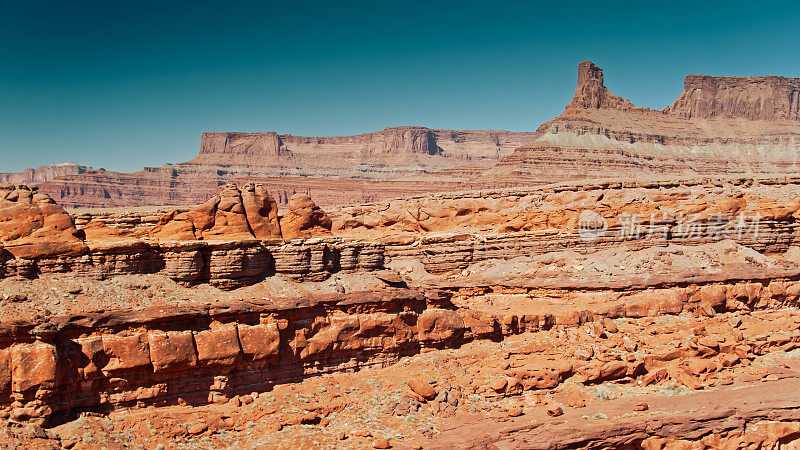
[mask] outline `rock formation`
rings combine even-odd
[[[626,100],[609,92],[603,84],[603,70],[585,60],[578,67],[578,83],[573,100],[568,104],[564,113],[540,126],[532,143],[522,146],[483,174],[484,178],[514,180],[525,182],[555,181],[625,176],[665,177],[701,175],[772,173],[792,173],[800,171],[798,156],[800,152],[800,123],[797,110],[799,79],[773,76],[761,77],[713,77],[702,75],[687,75],[683,92],[673,105],[660,111],[636,107]]]
[[[388,446],[379,436],[404,436],[426,445],[467,439],[469,446],[547,446],[554,441],[600,448],[630,441],[654,446],[685,432],[677,445],[740,446],[744,442],[791,442],[800,430],[800,397],[791,394],[800,377],[799,265],[800,178],[763,176],[675,179],[664,181],[606,181],[417,196],[321,211],[305,194],[291,196],[287,209],[278,210],[263,186],[229,184],[207,204],[166,213],[157,221],[144,209],[129,217],[125,210],[82,212],[77,235],[85,250],[74,254],[71,249],[25,259],[6,256],[0,261],[0,317],[14,318],[0,323],[0,412],[13,424],[0,443],[42,444],[59,438],[64,446],[125,439],[128,444],[182,443],[199,436],[220,447],[231,434],[248,446],[311,443]],[[116,436],[108,429],[140,429],[142,434]],[[33,198],[33,191],[15,187],[18,198]],[[657,425],[643,410],[659,410]],[[529,431],[545,422],[547,430]]]
[[[5,182],[15,184],[20,184],[31,185],[45,182],[62,177],[80,174],[86,172],[89,168],[73,162],[67,162],[63,163],[59,163],[46,166],[41,166],[35,169],[25,169],[24,171],[16,173],[0,173],[0,182]]]
[[[296,194],[290,198],[288,205],[288,211],[280,220],[280,224],[284,239],[307,238],[315,235],[329,233],[332,226],[332,221],[322,209],[317,206],[309,196],[302,194]]]
[[[222,192],[205,203],[186,212],[173,211],[163,216],[150,232],[150,237],[172,240],[202,240],[281,239],[281,232],[277,214],[277,204],[261,185],[247,183],[242,193],[235,184],[226,185]]]
[[[66,206],[114,207],[153,204],[187,205],[204,202],[216,194],[219,185],[234,181],[256,181],[269,186],[279,204],[285,205],[294,193],[310,194],[323,206],[376,201],[398,196],[441,191],[494,188],[608,177],[632,177],[794,173],[800,171],[798,163],[800,132],[800,79],[775,76],[739,77],[688,75],[678,100],[662,110],[640,108],[605,88],[603,70],[588,60],[579,64],[575,95],[562,114],[540,126],[535,134],[485,130],[444,130],[419,127],[397,127],[355,136],[331,137],[305,137],[274,133],[203,133],[198,156],[188,162],[163,166],[129,174],[82,168],[66,170],[53,180],[51,175],[25,175],[39,184],[40,189]],[[5,175],[17,179],[22,175]]]
[[[777,76],[745,77],[724,77],[701,75],[688,75],[685,79],[683,91],[680,96],[668,109],[668,113],[683,118],[715,118],[756,120],[763,121],[800,121],[800,78],[789,78]]]
[[[800,264],[800,176],[760,171],[791,172],[798,121],[792,118],[792,79],[718,80],[687,80],[687,90],[676,105],[660,111],[637,108],[606,90],[600,69],[588,62],[580,65],[577,93],[563,114],[539,129],[536,143],[520,148],[487,173],[510,184],[604,174],[603,179],[425,194],[322,209],[297,187],[276,191],[271,184],[227,184],[219,191],[220,171],[241,169],[195,163],[163,170],[149,180],[173,180],[178,187],[185,168],[215,175],[197,181],[215,194],[196,207],[81,210],[72,217],[46,196],[24,186],[0,185],[0,423],[0,445],[40,447],[142,446],[281,447],[620,448],[776,448],[800,443]],[[343,145],[342,155],[360,148],[374,157],[442,160],[447,152],[430,154],[430,133],[413,128],[349,140],[304,142],[307,156]],[[257,159],[267,165],[302,154],[287,136],[222,134],[206,138],[202,158]],[[480,174],[460,168],[417,177],[417,181]],[[96,196],[115,178],[98,172],[75,175],[95,179]],[[131,174],[129,191],[154,188]],[[726,174],[744,162],[754,174]],[[763,98],[790,93],[786,103]],[[608,179],[609,172],[636,177]]]
[[[147,168],[140,172],[124,173],[83,168],[79,173],[65,173],[57,177],[37,181],[41,191],[49,194],[67,207],[110,207],[156,205],[188,205],[204,202],[216,194],[219,185],[231,182],[257,181],[270,186],[270,191],[283,194],[275,200],[284,205],[294,193],[307,193],[327,205],[367,201],[429,191],[429,183],[408,178],[432,172],[447,171],[440,179],[440,190],[457,189],[460,183],[478,174],[520,145],[533,139],[533,133],[492,130],[445,130],[420,127],[393,127],[377,132],[353,136],[331,137],[305,137],[275,133],[203,133],[198,156],[188,162]],[[400,177],[406,177],[402,182],[393,182]]]
[[[603,70],[590,61],[584,61],[579,64],[578,70],[577,87],[572,101],[568,104],[567,108],[604,109],[632,109],[636,108],[628,100],[613,94],[605,87],[603,77]]]
[[[87,248],[75,227],[73,219],[47,195],[38,193],[25,185],[12,185],[5,183],[0,186],[0,242],[5,250],[17,258],[31,259],[63,256],[73,256],[83,253]]]

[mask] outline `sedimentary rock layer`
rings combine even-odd
[[[435,346],[464,339],[470,332],[457,312],[427,305],[425,296],[415,291],[390,290],[385,292],[298,299],[281,307],[241,302],[204,308],[192,307],[89,314],[73,317],[54,317],[43,323],[3,328],[1,333],[0,391],[5,394],[0,403],[12,406],[12,414],[15,420],[44,419],[54,414],[96,408],[111,409],[140,402],[177,403],[179,399],[194,403],[205,403],[238,391],[262,390],[276,383],[324,372],[387,362],[409,351],[419,351],[420,346]]]
[[[75,175],[86,172],[89,168],[73,162],[67,162],[63,163],[59,163],[46,166],[41,166],[35,169],[25,169],[24,171],[16,173],[0,173],[0,182],[6,182],[14,184],[24,184],[28,185],[46,182],[61,177]]]
[[[104,207],[158,205],[186,205],[204,202],[214,195],[219,187],[229,182],[251,180],[268,184],[279,203],[286,204],[291,195],[297,193],[310,194],[324,204],[342,204],[395,196],[399,194],[427,192],[430,188],[429,183],[411,179],[398,183],[385,181],[402,177],[410,177],[442,170],[448,171],[439,180],[446,183],[437,189],[445,190],[454,188],[458,182],[474,176],[519,146],[533,139],[533,133],[492,130],[445,130],[420,127],[397,127],[363,135],[336,137],[305,137],[274,133],[203,133],[198,156],[189,162],[146,168],[141,172],[126,173],[89,169],[36,180],[41,190],[68,207]],[[383,180],[384,183],[365,182],[363,180]]]
[[[620,176],[665,175],[782,173],[799,172],[798,155],[800,151],[800,117],[798,111],[800,79],[775,76],[761,77],[715,77],[703,75],[687,75],[682,94],[672,105],[660,110],[635,107],[630,101],[611,93],[603,84],[603,70],[585,60],[578,67],[578,83],[573,100],[567,106],[565,112],[539,127],[536,140],[518,149],[483,175],[488,178],[510,177],[530,181],[575,179],[591,177]]]

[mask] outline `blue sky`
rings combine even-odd
[[[133,170],[193,158],[203,131],[270,131],[312,136],[357,134],[403,124],[445,128],[531,130],[561,112],[573,94],[577,62],[590,58],[604,69],[607,87],[640,106],[663,108],[678,96],[686,73],[800,76],[800,8],[794,2],[646,2],[585,2],[383,1],[171,2],[0,0],[0,172],[72,160],[111,170]]]

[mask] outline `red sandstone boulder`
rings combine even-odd
[[[25,344],[12,347],[10,356],[12,373],[12,388],[14,392],[24,392],[34,388],[52,389],[56,383],[56,350],[53,345],[40,342]]]
[[[238,325],[239,339],[242,351],[245,355],[255,360],[263,359],[271,356],[275,356],[279,353],[280,335],[276,323],[268,323],[253,326],[247,325]]]
[[[280,229],[285,239],[305,238],[322,234],[330,234],[332,226],[332,221],[322,209],[318,207],[308,195],[302,194],[296,194],[289,199],[288,205],[289,211],[280,218]]]
[[[423,380],[416,378],[412,378],[407,381],[407,384],[412,391],[427,400],[432,400],[436,395],[436,390],[428,383]]]
[[[196,332],[194,337],[199,363],[206,365],[229,365],[233,363],[241,352],[236,324],[230,324],[214,329]]]
[[[417,327],[418,335],[420,341],[434,341],[441,342],[461,335],[466,328],[463,318],[455,311],[442,309],[427,309],[418,317]]]
[[[47,195],[36,193],[34,189],[21,185],[15,187],[9,184],[2,184],[0,188],[0,244],[16,258],[31,259],[83,254],[87,248],[70,215]]]

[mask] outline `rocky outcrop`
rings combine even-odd
[[[0,407],[9,408],[14,420],[44,421],[71,412],[100,408],[106,411],[139,403],[153,404],[202,403],[225,401],[233,394],[261,390],[299,377],[389,363],[404,354],[417,352],[423,347],[452,346],[474,337],[470,328],[464,324],[461,312],[446,308],[447,300],[433,292],[427,296],[413,290],[395,289],[380,293],[359,293],[287,300],[283,306],[238,302],[210,307],[154,308],[136,311],[124,310],[71,317],[53,317],[44,322],[0,329],[0,382]],[[500,335],[495,318],[483,317],[490,331],[482,336]]]
[[[239,162],[239,157],[245,157],[254,165],[264,162],[267,158],[280,156],[281,143],[277,133],[273,132],[266,133],[202,133],[199,154],[196,160],[201,161],[211,159],[221,163],[226,160],[232,162]]]
[[[688,75],[685,79],[683,91],[680,96],[668,109],[668,113],[683,118],[715,118],[769,121],[800,121],[800,78],[789,78],[778,76],[740,77],[725,77],[702,75]]]
[[[276,203],[261,185],[248,183],[241,192],[235,184],[227,185],[218,196],[195,208],[175,210],[163,215],[152,228],[136,227],[142,220],[142,215],[131,219],[106,216],[106,221],[83,221],[80,230],[76,229],[72,217],[48,197],[26,186],[0,186],[0,240],[5,250],[0,256],[0,277],[34,278],[44,274],[69,272],[81,277],[102,278],[136,274],[161,274],[181,283],[192,284],[208,283],[226,290],[254,283],[276,274],[307,281],[322,280],[336,272],[371,271],[383,268],[383,245],[359,240],[345,240],[330,236],[331,220],[309,197],[301,195],[293,198],[290,209],[281,220],[285,222],[288,238],[298,240],[284,244]],[[310,239],[316,236],[327,236],[326,239]]]
[[[603,77],[603,70],[590,61],[584,61],[579,64],[578,69],[577,87],[572,101],[567,106],[567,108],[606,109],[634,109],[633,104],[628,100],[613,94],[605,87]]]
[[[87,277],[97,279],[136,274],[159,274],[189,285],[208,283],[223,289],[231,289],[259,282],[270,276],[283,275],[302,281],[317,281],[327,279],[331,274],[339,272],[366,272],[382,269],[384,265],[384,249],[382,244],[337,238],[310,240],[284,244],[268,244],[254,239],[239,241],[166,241],[155,243],[134,239],[120,239],[106,242],[88,242],[88,251],[78,255],[63,254],[24,259],[4,257],[0,260],[0,274],[4,277],[35,278],[42,275],[57,273],[71,273],[78,277]]]
[[[257,181],[269,186],[279,204],[286,204],[290,196],[296,193],[307,193],[325,205],[355,203],[431,191],[431,184],[426,181],[407,180],[396,182],[390,180],[445,170],[436,189],[449,190],[459,188],[463,182],[473,177],[520,145],[533,139],[534,133],[496,130],[446,130],[421,127],[393,127],[377,132],[354,136],[328,137],[303,137],[272,132],[260,133],[206,133],[202,134],[199,155],[190,162],[145,168],[141,172],[125,173],[90,169],[37,181],[41,191],[48,194],[67,207],[121,207],[155,205],[189,205],[201,203],[216,195],[219,186],[231,182]]]
[[[280,135],[275,132],[259,133],[202,133],[200,155],[188,163],[197,164],[207,164],[227,166],[240,164],[255,167],[273,165],[278,157],[285,155],[301,155],[312,149],[334,153],[347,157],[357,154],[368,156],[407,154],[437,155],[442,151],[437,146],[434,130],[422,127],[392,127],[382,131],[354,136],[332,137],[307,137],[288,135]]]
[[[564,249],[590,252],[624,243],[633,249],[677,243],[694,245],[731,239],[761,252],[779,253],[800,242],[796,222],[800,217],[800,201],[768,200],[777,195],[800,196],[800,180],[793,178],[763,178],[757,183],[748,178],[723,179],[634,182],[605,181],[592,184],[564,184],[540,188],[448,194],[403,198],[387,202],[343,208],[332,212],[335,234],[379,241],[385,244],[387,258],[411,258],[421,261],[427,271],[433,273],[449,273],[462,270],[475,263],[495,259],[509,259],[546,253]],[[592,230],[583,222],[585,214],[595,214],[602,225],[600,229]]]
[[[254,239],[264,240],[281,238],[281,231],[278,221],[277,204],[261,185],[249,183],[244,186],[244,191],[240,191],[235,184],[226,185],[220,195],[193,209],[183,212],[176,210],[164,215],[150,232],[149,236],[157,239],[178,240],[231,240]]]
[[[47,195],[39,193],[25,185],[11,185],[6,183],[0,186],[0,242],[5,250],[16,258],[22,258],[28,260],[61,256],[75,256],[85,252],[87,248],[70,215]]]
[[[284,239],[307,238],[316,235],[325,234],[329,234],[332,226],[332,221],[322,209],[317,206],[309,196],[302,194],[296,194],[290,198],[288,205],[288,210],[280,220],[280,224]]]

